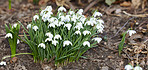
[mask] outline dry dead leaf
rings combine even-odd
[[[15,63],[18,59],[17,57],[13,57],[10,61],[11,63]]]
[[[141,1],[143,0],[132,0],[132,7],[136,9],[139,8],[140,4],[141,6]]]
[[[49,0],[40,0],[38,4],[41,5],[45,5]]]
[[[63,6],[65,4],[66,0],[55,0],[58,7],[59,6]]]
[[[124,1],[124,2],[120,4],[120,6],[129,7],[131,6],[131,2],[130,1],[126,2],[128,1]]]
[[[143,0],[142,3],[142,9],[144,9],[147,4],[147,1],[146,3],[147,0]]]

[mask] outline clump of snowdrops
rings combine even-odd
[[[31,23],[27,25],[27,29],[23,26],[26,31],[29,35],[29,37],[28,38],[26,33],[24,33],[25,40],[26,42],[29,46],[32,52],[33,57],[35,62],[38,61],[50,61],[52,58],[54,61],[56,66],[66,64],[70,62],[73,62],[84,56],[81,55],[86,52],[89,49],[97,46],[96,44],[100,42],[103,39],[99,37],[98,38],[98,33],[102,33],[103,31],[104,26],[103,25],[104,21],[99,17],[103,15],[99,12],[95,11],[92,16],[88,17],[86,17],[81,13],[83,13],[83,9],[80,9],[76,11],[69,10],[68,12],[64,7],[59,7],[56,14],[53,14],[51,6],[48,6],[38,14],[33,17],[33,19]]]

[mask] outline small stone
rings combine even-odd
[[[105,66],[104,67],[103,66],[101,70],[109,70],[109,67]]]

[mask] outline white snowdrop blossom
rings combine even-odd
[[[60,21],[58,25],[59,26],[66,24],[65,23],[61,21]]]
[[[28,24],[27,27],[27,29],[30,29],[31,28],[31,24]]]
[[[52,39],[53,38],[53,34],[52,34],[49,32],[44,35],[49,37],[48,38]]]
[[[0,65],[6,65],[6,62],[2,61],[1,60]]]
[[[45,42],[50,41],[48,42],[52,41],[52,38],[47,38],[46,37]]]
[[[35,20],[40,18],[38,17],[40,16],[37,15],[33,16],[33,18],[34,22]]]
[[[52,16],[48,14],[44,14],[42,17],[42,20],[45,22]]]
[[[90,18],[91,24],[92,22],[91,26],[95,26],[93,25],[98,23],[95,21],[98,19],[94,18]]]
[[[62,40],[61,36],[58,34],[59,35],[55,35],[54,40],[58,39]]]
[[[87,30],[83,31],[83,34],[84,36],[88,34],[91,34],[91,32]]]
[[[70,20],[70,15],[66,15],[64,19],[64,22],[69,22]]]
[[[58,7],[58,12],[64,11],[65,13],[66,11],[66,10],[62,5],[59,9]]]
[[[48,28],[51,27],[55,28],[55,25],[56,24],[52,23],[48,25]]]
[[[97,41],[97,43],[101,43],[99,42],[103,39],[101,38],[94,38],[91,40]]]
[[[13,37],[11,33],[7,33],[5,37],[6,38],[11,38],[12,40]]]
[[[55,47],[58,43],[58,41],[54,40],[52,40],[52,43]]]
[[[86,46],[90,47],[90,43],[88,41],[84,41],[86,42],[83,42],[83,46],[84,46],[88,45]]]
[[[84,23],[86,19],[85,17],[81,17],[80,19],[83,24],[84,24]]]
[[[103,30],[104,26],[99,24],[97,24],[96,27],[98,30],[98,32],[103,33]]]
[[[37,26],[33,26],[33,30],[36,31],[38,30],[38,27]]]
[[[83,9],[79,9],[79,12],[78,10],[77,14],[82,15],[83,11]]]
[[[56,20],[58,20],[58,19],[54,17],[50,17],[52,18],[48,19],[48,22],[52,23]]]
[[[46,11],[51,12],[52,11],[52,7],[51,6],[47,6],[45,9]]]
[[[75,14],[75,12],[73,11],[69,11],[70,16],[71,15]]]
[[[17,26],[17,24],[15,24],[11,27],[14,28],[12,27],[16,28]]]
[[[94,25],[92,21],[86,21],[85,25],[89,25],[93,26]]]
[[[94,17],[101,16],[103,15],[99,12],[95,12],[93,15]]]
[[[134,68],[130,65],[126,65],[124,69],[127,70],[132,70]]]
[[[77,34],[78,36],[78,34],[81,35],[81,32],[79,30],[77,31],[73,34]]]
[[[17,40],[17,44],[21,43],[20,42],[18,38]]]
[[[68,27],[67,28],[69,31],[72,25],[69,23],[67,24],[65,24],[64,27]]]
[[[74,28],[78,29],[79,31],[82,27],[83,29],[83,26],[81,22],[77,23],[77,24]]]
[[[69,41],[67,40],[63,42],[63,47],[70,45],[71,45],[73,44]]]
[[[136,66],[135,68],[134,66],[134,70],[143,70],[140,66]]]
[[[96,21],[102,24],[103,23],[104,25],[104,21],[101,19],[100,19]]]
[[[38,46],[38,47],[42,47],[44,50],[45,48],[46,47],[44,43],[40,43]]]
[[[128,30],[127,33],[129,33],[129,36],[133,36],[131,35],[136,33],[136,31],[134,30]]]

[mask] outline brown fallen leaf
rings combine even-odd
[[[130,1],[126,2],[128,1],[125,1],[119,5],[125,7],[130,7],[131,6],[131,2]]]

